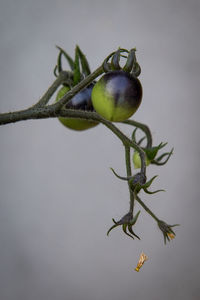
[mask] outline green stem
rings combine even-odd
[[[129,146],[125,146],[125,157],[126,165],[127,177],[131,177],[132,176],[131,165],[130,152],[130,148]],[[134,203],[134,195],[131,189],[131,185],[129,181],[128,182],[130,197],[130,211],[133,215]]]
[[[159,220],[156,216],[144,203],[138,196],[139,195],[136,195],[136,199],[141,206],[145,209],[147,213],[151,215],[156,221],[157,222],[159,222]]]
[[[85,87],[93,81],[100,75],[104,72],[102,66],[101,66],[79,83],[73,88],[57,102],[51,105],[46,106],[45,104],[49,101],[49,99],[55,91],[64,78],[66,79],[66,72],[61,72],[60,75],[44,95],[35,105],[27,109],[8,113],[4,113],[0,114],[0,125],[31,119],[41,119],[53,117],[67,117],[84,119],[96,121],[100,122],[110,129],[122,142],[124,146],[128,146],[133,148],[140,153],[141,161],[141,173],[146,174],[145,154],[141,147],[131,140],[126,136],[112,123],[99,116],[97,113],[77,110],[67,109],[62,108],[64,104],[68,101],[76,94]]]
[[[152,147],[152,137],[151,132],[148,126],[145,124],[138,122],[137,122],[133,120],[126,120],[122,122],[122,123],[131,125],[141,129],[146,135],[147,139],[147,146],[145,147],[150,148]]]
[[[104,72],[102,66],[101,66],[94,71],[94,72],[89,75],[75,86],[57,102],[55,104],[51,105],[55,112],[59,111],[62,107],[64,105],[74,96],[81,90],[84,88],[93,81],[100,75]]]
[[[72,98],[76,94],[90,83],[97,77],[103,73],[103,68],[99,66],[99,68],[83,80],[72,89],[62,98],[57,102],[51,105],[46,106],[51,97],[58,87],[64,82],[68,79],[68,72],[62,71],[57,78],[50,87],[40,100],[33,106],[23,110],[13,112],[5,113],[0,113],[0,125],[3,125],[29,119],[37,119],[53,117],[59,117],[58,112],[66,102]]]
[[[69,80],[69,72],[63,71],[61,72],[60,72],[58,77],[57,78],[49,88],[39,101],[34,105],[32,106],[35,108],[42,107],[46,105],[57,89],[61,84],[67,81],[68,78]]]
[[[112,123],[104,119],[94,112],[90,112],[78,110],[66,109],[62,109],[58,112],[55,112],[54,105],[51,105],[43,107],[32,107],[28,109],[20,111],[9,113],[0,114],[0,125],[17,122],[19,121],[33,119],[38,119],[53,118],[63,116],[61,117],[77,118],[95,121],[99,122],[103,124],[107,127],[122,141],[123,145],[131,147],[140,153],[141,153],[141,158],[142,162],[141,167],[141,173],[146,174],[145,155],[144,151],[134,142],[132,141],[126,136]]]

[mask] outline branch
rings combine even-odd
[[[144,151],[133,141],[132,141],[126,136],[112,123],[99,116],[97,113],[85,111],[68,109],[64,109],[63,106],[66,103],[75,95],[93,81],[100,75],[104,72],[102,66],[101,66],[74,87],[57,102],[50,105],[46,105],[53,94],[56,90],[68,77],[68,72],[61,72],[58,78],[54,82],[41,99],[34,105],[24,110],[17,111],[8,113],[4,113],[0,114],[0,125],[12,123],[24,120],[37,119],[54,118],[60,117],[77,118],[90,120],[99,122],[103,124],[111,130],[122,142],[124,146],[132,147],[139,152],[142,161],[141,166],[141,171],[144,175],[146,174],[145,155]]]
[[[144,124],[131,120],[126,120],[120,123],[122,123],[137,127],[132,133],[132,139],[130,139],[116,126],[111,122],[105,119],[95,112],[88,111],[69,108],[67,109],[65,104],[78,93],[92,83],[93,83],[96,78],[104,72],[104,68],[111,69],[119,69],[118,59],[120,58],[120,51],[129,53],[125,67],[128,67],[131,60],[133,64],[133,58],[130,54],[133,49],[129,52],[122,49],[109,55],[102,65],[90,74],[89,67],[86,62],[86,67],[84,75],[89,75],[72,88],[58,101],[52,104],[48,104],[51,98],[58,88],[64,84],[71,87],[73,72],[63,71],[60,64],[61,52],[59,53],[57,66],[59,75],[55,71],[56,79],[40,99],[32,106],[23,110],[0,114],[0,125],[18,122],[23,120],[40,119],[65,117],[63,118],[82,119],[101,123],[111,130],[121,141],[125,149],[125,157],[127,177],[122,177],[116,174],[112,168],[112,170],[118,178],[127,180],[130,194],[130,205],[129,212],[117,222],[113,219],[114,225],[109,229],[107,235],[114,228],[121,225],[125,234],[133,238],[135,237],[139,238],[134,232],[132,227],[136,222],[139,215],[140,211],[133,216],[134,205],[136,200],[157,222],[159,227],[163,233],[165,241],[174,238],[175,234],[171,228],[178,225],[169,225],[157,218],[157,217],[138,196],[138,194],[142,189],[147,193],[154,193],[159,191],[151,192],[146,188],[148,188],[156,176],[155,176],[146,183],[146,165],[145,161],[146,155],[144,151],[156,150],[157,151],[166,145],[162,143],[157,147],[152,147],[152,137],[150,129]],[[132,175],[131,165],[130,148],[132,148],[139,153],[141,161],[141,172],[134,175]],[[173,151],[169,153],[165,153],[156,159],[151,162],[158,165],[166,163]],[[141,138],[137,143],[135,138],[135,134],[138,127],[144,132],[146,136]],[[145,138],[147,138],[147,143],[146,148],[141,149],[140,145]],[[75,58],[75,64],[78,60],[77,66],[79,71],[79,58],[76,51]],[[108,60],[112,57],[111,64],[111,68],[108,68],[109,64]],[[138,75],[137,65],[135,67],[131,66]],[[167,159],[161,163],[161,159],[168,155]],[[86,61],[82,56],[84,65]],[[79,51],[79,55],[83,53]],[[67,57],[68,63],[70,59]],[[63,51],[60,47],[59,49]]]
[[[131,177],[132,176],[131,165],[130,152],[130,148],[129,146],[125,146],[125,157],[126,165],[127,177]],[[129,192],[130,196],[130,210],[129,210],[133,215],[134,203],[134,194],[133,194],[130,181],[128,181]]]
[[[141,129],[146,135],[147,139],[147,146],[145,147],[150,148],[152,147],[152,137],[151,132],[148,126],[145,124],[138,122],[137,122],[133,120],[126,120],[122,122],[122,123],[134,126]]]
[[[64,97],[54,104],[46,106],[46,105],[54,93],[60,85],[68,79],[68,72],[64,71],[60,73],[58,77],[53,83],[47,91],[37,103],[31,107],[27,108],[28,109],[13,112],[5,113],[0,114],[0,125],[3,125],[29,119],[38,119],[42,118],[55,117],[60,116],[55,112],[58,112],[65,103],[69,101],[72,97],[94,80],[97,77],[103,73],[102,67],[100,67],[90,75],[78,84],[67,93]]]
[[[46,105],[57,89],[61,84],[68,81],[69,77],[70,77],[69,72],[65,71],[61,71],[63,72],[60,72],[58,77],[57,78],[46,92],[42,97],[33,107],[42,107]]]

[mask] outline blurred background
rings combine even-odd
[[[143,101],[133,119],[148,124],[152,131],[155,145],[168,141],[167,151],[174,147],[174,154],[166,166],[158,168],[150,165],[147,172],[148,177],[159,174],[151,189],[165,188],[167,192],[154,195],[142,194],[142,198],[161,220],[165,220],[168,224],[181,223],[180,227],[175,228],[176,238],[165,246],[162,235],[153,219],[142,209],[134,231],[141,237],[141,241],[128,239],[118,227],[107,238],[106,233],[112,222],[112,218],[119,219],[128,211],[129,199],[127,184],[114,177],[109,168],[113,167],[121,175],[125,175],[124,150],[120,141],[106,128],[102,125],[81,133],[68,130],[55,119],[25,121],[0,127],[0,300],[68,299],[85,300],[174,299],[179,300],[200,299],[199,276],[199,225],[199,193],[197,188],[199,183],[199,147],[200,41],[199,37],[200,23],[200,2],[196,0],[137,0],[111,1],[34,0],[0,0],[0,112],[17,110],[33,105],[42,95],[54,80],[53,70],[58,52],[54,45],[59,45],[73,56],[75,45],[79,45],[88,58],[92,70],[98,67],[107,55],[120,46],[129,49],[136,46],[138,60],[142,68],[141,80],[144,92]],[[139,273],[134,271],[141,251],[150,257]],[[125,133],[130,134],[128,126],[120,127]],[[137,204],[136,211],[141,208]]]

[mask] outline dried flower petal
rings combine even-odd
[[[167,233],[167,234],[171,240],[175,238],[175,234],[171,233]]]
[[[136,266],[135,271],[139,272],[140,269],[143,265],[146,260],[148,260],[148,256],[146,255],[142,252],[140,255],[139,262],[138,260],[137,267]]]

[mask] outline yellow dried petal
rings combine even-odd
[[[139,272],[140,269],[144,263],[148,258],[148,256],[142,252],[140,255],[139,262],[138,260],[137,267],[136,266],[135,271]]]
[[[172,233],[167,233],[167,235],[168,235],[170,239],[174,239],[175,237],[176,236]]]

